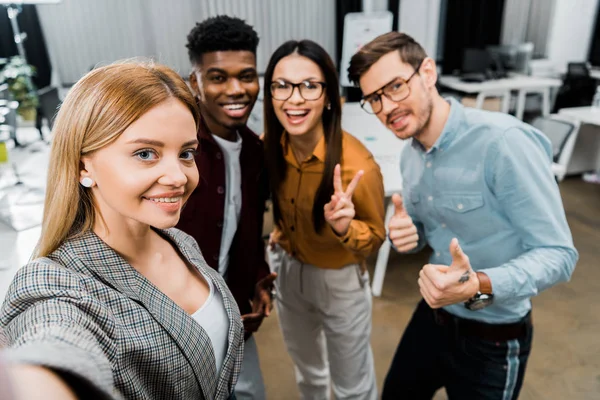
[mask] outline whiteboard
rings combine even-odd
[[[353,86],[348,79],[347,71],[350,64],[351,57],[363,46],[377,37],[392,30],[393,22],[393,14],[388,11],[380,11],[382,12],[356,13],[349,13],[345,15],[343,37],[342,58],[340,66],[340,85],[346,87]]]

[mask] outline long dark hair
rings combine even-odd
[[[311,60],[319,66],[324,76],[326,84],[326,94],[332,108],[324,110],[322,117],[326,147],[325,165],[322,178],[314,199],[312,213],[315,230],[319,232],[324,226],[324,205],[328,203],[333,193],[333,177],[335,165],[341,162],[342,146],[341,109],[338,75],[332,60],[326,51],[318,44],[309,40],[296,41],[292,40],[281,45],[272,55],[265,73],[264,82],[265,159],[268,169],[273,203],[274,217],[277,224],[282,220],[278,202],[278,191],[286,176],[286,165],[280,140],[284,130],[274,111],[272,96],[270,89],[275,67],[281,59],[293,53],[297,53]]]

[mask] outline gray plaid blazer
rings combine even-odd
[[[220,275],[206,264],[195,240],[176,228],[159,232],[174,244],[186,260],[204,275],[209,277],[223,295],[223,300],[230,322],[228,337],[229,346],[220,374],[216,371],[214,354],[209,336],[195,320],[140,274],[92,231],[67,241],[48,257],[34,260],[20,269],[12,282],[0,312],[0,327],[5,330],[9,348],[4,351],[6,360],[47,366],[88,390],[92,389],[101,397],[135,399],[228,399],[232,393],[240,371],[243,354],[243,328],[238,307]],[[81,398],[92,398],[88,391]]]

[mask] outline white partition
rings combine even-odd
[[[189,71],[189,63],[185,46],[187,34],[197,22],[216,15],[225,14],[244,19],[256,29],[260,38],[257,59],[259,72],[263,72],[273,51],[286,40],[307,38],[319,42],[335,59],[335,0],[179,0],[63,0],[59,5],[37,5],[39,16],[51,57],[59,74],[59,80],[65,84],[74,83],[94,65],[137,56],[150,57],[175,69],[185,76]]]

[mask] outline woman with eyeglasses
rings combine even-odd
[[[368,255],[378,250],[384,239],[384,192],[381,172],[372,155],[358,140],[341,129],[341,106],[337,73],[331,58],[321,46],[309,40],[285,42],[272,56],[265,74],[265,154],[270,176],[276,227],[270,238],[269,261],[272,268],[278,275],[276,304],[285,343],[296,367],[296,377],[302,397],[308,399],[328,399],[332,384],[336,399],[376,399],[377,393],[372,353],[370,345],[371,321],[371,296],[365,262]]]

